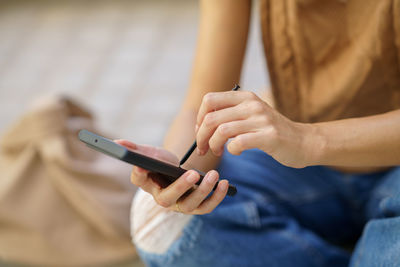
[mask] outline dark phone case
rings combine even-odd
[[[86,130],[81,130],[79,133],[79,139],[90,147],[98,151],[131,164],[156,173],[162,175],[162,178],[169,180],[167,181],[163,181],[160,185],[164,186],[172,183],[184,173],[188,170],[184,169],[153,158],[148,157],[144,155],[131,151],[120,145],[110,140]],[[227,195],[233,196],[237,193],[236,187],[229,185]],[[200,180],[195,184],[199,185],[204,177],[204,173],[198,171],[200,175]],[[214,188],[215,189],[218,184],[218,182]]]

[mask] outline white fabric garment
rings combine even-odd
[[[150,194],[139,189],[133,201],[131,212],[131,230],[133,241],[139,248],[151,253],[156,253],[158,254],[166,252],[173,242],[179,238],[185,225],[189,222],[193,215],[184,214],[169,210],[158,205]]]

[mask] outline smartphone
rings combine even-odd
[[[187,170],[159,160],[144,155],[127,149],[124,147],[108,139],[83,129],[79,133],[79,139],[87,145],[87,146],[100,152],[128,163],[150,171],[149,176],[159,184],[160,186],[165,187],[172,183],[183,174],[187,171]],[[227,195],[234,196],[237,192],[236,186],[229,185]],[[195,184],[199,185],[203,179],[205,174],[202,172],[196,170],[200,175],[200,180]],[[218,184],[217,182],[213,190],[215,190]]]

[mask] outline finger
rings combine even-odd
[[[135,166],[134,166],[131,173],[131,182],[135,185],[140,187],[143,186],[143,185],[147,179],[147,177],[148,171],[139,167]],[[125,147],[129,149],[134,150],[138,149],[138,146],[134,143],[127,140],[124,140],[120,139],[118,140],[114,140],[114,142]]]
[[[140,144],[142,145],[136,144],[127,140],[120,139],[118,140],[114,140],[114,142],[123,146],[129,149],[142,154],[145,155],[154,157],[155,155],[162,154],[158,151],[162,149],[153,146]]]
[[[252,120],[242,120],[238,121],[233,121],[221,124],[217,128],[209,140],[209,146],[213,153],[218,156],[221,156],[224,148],[225,143],[231,138],[233,138],[241,134],[251,132],[257,129],[256,121]]]
[[[176,156],[169,151],[165,149],[160,147],[156,147],[149,145],[137,145],[137,149],[136,152],[137,152],[150,157],[155,158],[162,161],[173,164],[177,164],[179,161]]]
[[[137,144],[134,143],[127,140],[119,139],[118,140],[114,140],[114,142],[127,148],[132,150],[136,150],[138,148]]]
[[[200,179],[200,175],[194,170],[190,170],[186,172],[179,178],[170,185],[162,190],[161,190],[159,194],[155,196],[155,199],[158,204],[164,207],[169,207],[175,204],[179,198],[181,198],[188,190],[194,186],[196,182]]]
[[[229,91],[225,92],[209,93],[204,96],[201,104],[199,110],[197,117],[197,126],[201,125],[206,114],[212,111],[217,110],[223,109],[229,107],[237,105],[247,99],[255,99],[258,97],[254,93],[250,92],[236,91]]]
[[[263,144],[263,141],[269,141],[263,139],[267,139],[259,132],[250,132],[252,133],[247,133],[236,136],[227,146],[227,150],[232,154],[237,155],[239,155],[245,150],[259,147],[260,144]]]
[[[149,176],[150,172],[147,170],[137,166],[134,166],[132,170],[130,179],[132,184],[142,188],[145,191],[153,195],[157,195],[161,190],[164,187],[168,184],[163,185],[162,180],[158,180],[154,177]],[[164,149],[147,145],[138,145],[129,141],[125,140],[114,140],[114,142],[136,152],[162,160],[166,162],[174,164],[178,162],[178,158],[168,151]]]
[[[133,151],[141,153],[145,155],[151,156],[156,153],[154,152],[158,149],[157,148],[149,145],[139,145],[134,143],[127,140],[121,139],[117,139],[119,140],[114,140],[114,142],[127,148],[130,150],[135,150]]]
[[[136,144],[126,140],[114,140],[114,142],[134,151],[134,152],[142,154],[171,164],[178,164],[179,160],[172,153],[165,149],[148,145],[142,145]]]
[[[136,167],[135,166],[133,172],[132,170],[131,178],[131,182],[136,185],[143,189],[145,191],[149,193],[154,196],[158,195],[161,191],[164,186],[163,187],[162,181],[158,181],[157,182],[156,177],[151,176],[155,174],[142,169],[145,172],[141,173],[139,172],[140,168]]]
[[[142,144],[138,145],[137,143],[136,147],[135,152],[141,153],[141,154],[152,157],[156,157],[159,153],[158,149],[160,148],[149,145]]]
[[[245,105],[239,105],[227,108],[206,114],[205,118],[199,128],[196,136],[197,148],[200,153],[200,155],[204,155],[207,151],[209,147],[208,142],[210,138],[214,133],[218,126],[224,123],[232,121],[240,120],[244,119],[248,117],[248,115],[245,110]]]
[[[183,200],[179,201],[179,206],[181,211],[185,213],[189,213],[196,209],[212,191],[212,190],[217,182],[219,177],[219,174],[215,171],[209,171],[205,176],[203,180],[199,186],[188,196]]]
[[[147,180],[148,178],[148,171],[139,167],[135,166],[134,166],[131,173],[131,182],[137,186],[142,187]]]
[[[208,199],[204,200],[200,206],[192,213],[195,214],[204,214],[212,212],[222,201],[225,197],[227,193],[229,184],[227,180],[221,180],[213,194]]]

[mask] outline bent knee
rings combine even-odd
[[[192,216],[172,211],[158,205],[150,194],[140,190],[137,193],[134,199],[131,212],[131,233],[134,244],[141,250],[149,253],[164,254],[170,247],[181,235],[184,228],[190,220]]]

